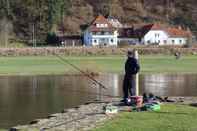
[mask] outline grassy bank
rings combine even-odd
[[[162,107],[161,111],[157,112],[138,112],[122,113],[118,115],[115,119],[108,121],[103,126],[98,128],[92,131],[196,131],[197,129],[197,109],[196,107],[192,107],[180,105],[162,105]]]
[[[35,56],[33,57],[0,57],[0,75],[35,75],[54,74],[77,73],[79,73],[69,65],[64,63],[56,57],[54,56]],[[180,59],[181,60],[174,60],[176,59],[172,56],[162,55],[157,55],[153,56],[149,55],[147,56],[140,56],[141,72],[142,73],[193,73],[197,73],[197,56],[185,56]],[[124,63],[127,57],[123,56],[94,56],[96,57],[91,56],[87,57],[88,56],[82,56],[80,57],[63,57],[67,60],[73,64],[74,64],[84,70],[99,72],[106,73],[104,72],[113,73],[123,73],[124,71]]]

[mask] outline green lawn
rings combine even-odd
[[[112,120],[106,121],[104,125],[95,129],[95,130],[92,131],[197,131],[197,107],[193,107],[180,105],[162,105],[161,110],[162,111],[156,112],[139,112],[121,113],[116,117]]]
[[[77,71],[67,64],[62,64],[62,63],[57,57],[53,56],[46,56],[48,57],[41,56],[37,56],[35,57],[0,57],[0,75],[19,75],[52,74],[57,74],[74,73],[78,73]],[[141,72],[142,73],[172,73],[170,72],[177,73],[197,73],[197,56],[185,56],[180,59],[181,60],[177,60],[172,56],[157,55],[153,56],[140,56]],[[87,70],[99,72],[122,73],[124,72],[124,63],[127,57],[123,56],[82,56],[80,57],[64,57],[65,59],[79,67],[84,70]]]

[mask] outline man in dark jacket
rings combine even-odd
[[[128,51],[128,58],[125,64],[125,74],[123,84],[123,90],[124,96],[123,101],[126,102],[126,101],[129,96],[129,94],[132,96],[136,95],[135,94],[135,90],[133,86],[134,79],[134,75],[135,75],[139,72],[140,68],[140,67],[136,58],[134,58],[134,52],[130,51]]]

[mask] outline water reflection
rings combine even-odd
[[[147,75],[141,76],[141,83],[140,81],[141,87],[141,93],[145,92],[149,93],[153,93],[160,96],[197,96],[197,75],[191,74],[159,74],[155,75]]]
[[[109,90],[100,89],[97,84],[85,77],[77,75],[71,76],[19,76],[0,77],[0,128],[6,128],[20,124],[25,124],[30,121],[37,118],[43,118],[52,113],[60,112],[64,108],[68,108],[76,106],[90,100],[101,99],[99,93],[112,95],[115,96],[122,96],[122,87],[123,75],[113,74],[105,74],[94,78],[102,82]],[[180,74],[181,75],[174,74],[170,75],[162,74],[157,74],[155,75],[140,75],[140,93],[154,93],[155,95],[166,96],[197,96],[197,75],[189,74],[184,75]]]

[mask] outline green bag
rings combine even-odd
[[[144,106],[146,110],[151,111],[160,111],[161,108],[159,104],[145,104]]]

